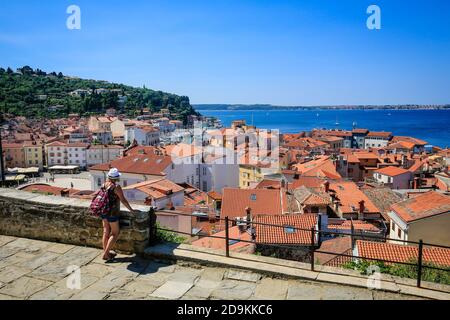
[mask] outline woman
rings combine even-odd
[[[103,237],[102,241],[103,247],[103,260],[111,260],[117,255],[111,251],[118,238],[120,231],[119,223],[120,211],[120,202],[122,202],[127,209],[134,213],[140,212],[139,211],[133,210],[124,195],[121,186],[118,184],[121,174],[116,168],[112,168],[108,173],[108,180],[102,185],[109,192],[110,206],[110,213],[101,216],[103,224]]]

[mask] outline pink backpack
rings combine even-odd
[[[90,213],[95,216],[99,216],[104,215],[109,213],[110,209],[110,198],[109,194],[110,188],[106,188],[102,186],[99,191],[97,191],[94,198],[91,203],[90,208]]]

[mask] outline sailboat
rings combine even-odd
[[[335,124],[336,126],[340,124],[338,121],[338,119],[336,115],[336,120]]]

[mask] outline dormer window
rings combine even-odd
[[[286,225],[285,227],[284,225],[284,231],[285,233],[290,234],[295,233],[296,230],[295,227]]]

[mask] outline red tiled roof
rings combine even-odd
[[[415,145],[422,146],[427,144],[427,142],[423,140],[412,137],[406,136],[394,136],[392,140],[394,142],[407,142],[411,143]]]
[[[246,216],[245,208],[249,206],[252,215],[264,214],[269,215],[281,215],[287,206],[285,194],[283,190],[271,189],[249,189],[225,188],[223,190],[222,202],[221,217],[223,218],[227,216],[231,218],[242,217]]]
[[[61,191],[65,190],[69,191],[69,194],[73,194],[79,192],[80,192],[80,190],[69,188],[65,188],[52,186],[47,184],[43,184],[37,183],[38,184],[34,184],[28,185],[20,189],[21,190],[31,192],[42,193],[47,194],[51,194],[59,196],[61,195]]]
[[[213,191],[208,192],[208,193],[206,194],[214,200],[222,200],[222,195],[219,193],[213,190]]]
[[[150,154],[139,154],[131,155],[118,159],[114,160],[109,163],[107,163],[96,165],[90,168],[90,170],[107,171],[111,168],[117,168],[120,172],[127,173],[143,174],[158,175],[165,175],[164,171],[172,162],[171,157],[169,156]]]
[[[316,176],[318,175],[323,177],[327,177],[331,179],[342,178],[337,171],[335,166],[332,160],[330,160],[328,156],[321,156],[314,160],[299,164],[292,165],[292,167],[297,170],[300,174],[310,176]]]
[[[360,128],[356,128],[351,131],[354,133],[360,133],[365,134],[369,132],[369,130],[367,129]]]
[[[310,176],[301,176],[297,179],[292,180],[292,187],[290,188],[295,189],[304,186],[310,188],[316,189],[321,187],[327,179],[323,178],[324,177]]]
[[[392,132],[383,132],[385,131],[378,132],[374,131],[370,131],[367,135],[369,137],[377,137],[390,138],[388,137],[392,136]]]
[[[131,190],[135,189],[140,191],[156,199],[164,198],[173,193],[179,192],[184,190],[184,188],[173,182],[167,179],[156,179],[154,180],[146,181],[128,186],[123,188],[123,190]]]
[[[55,141],[53,142],[52,142],[46,145],[47,147],[50,146],[64,146],[68,145],[64,142],[59,141]]]
[[[328,224],[328,229],[341,230],[349,230],[351,229],[352,221],[354,230],[360,230],[377,232],[381,230],[374,225],[370,223],[365,221],[357,220],[349,221],[351,220],[347,220],[340,224]]]
[[[392,205],[392,209],[401,219],[407,223],[417,220],[430,217],[436,215],[450,212],[450,196],[445,195],[434,191],[430,191],[421,194],[414,197]]]
[[[338,256],[341,254],[352,255],[351,240],[351,236],[347,236],[343,237],[339,237],[329,240],[323,241],[318,251],[329,252],[331,254],[316,252],[314,256],[318,263],[322,265],[326,265],[339,267],[346,262],[350,262],[352,258],[344,256]]]
[[[374,173],[378,173],[384,175],[386,175],[392,177],[400,175],[407,173],[411,173],[407,170],[399,167],[391,166],[386,166],[388,167],[384,167],[375,171],[374,172]]]
[[[317,215],[313,214],[302,214],[300,215],[268,215],[270,216],[263,215],[254,217],[256,237],[256,242],[262,244],[311,244],[311,234],[310,229],[316,226],[317,222]],[[293,232],[286,232],[288,227],[293,227],[307,230],[309,231],[300,230],[296,230]],[[280,225],[281,227],[262,225],[256,223],[262,223],[276,225]]]
[[[410,260],[417,260],[418,256],[418,247],[414,246],[394,244],[390,243],[366,241],[362,240],[357,240],[356,243],[359,257],[363,258],[380,259],[398,262],[413,262]],[[431,263],[442,266],[450,266],[450,249],[434,247],[423,247],[423,261],[427,263]]]
[[[380,211],[372,202],[358,187],[354,182],[350,181],[330,181],[330,190],[336,191],[336,196],[339,201],[340,210],[344,213],[351,213],[359,210],[359,203],[362,199],[364,201],[364,205],[367,211],[364,212],[369,213],[379,213]]]
[[[214,249],[218,249],[225,250],[225,239],[213,238],[207,237],[203,237],[193,242],[192,241],[192,245],[197,246]],[[233,239],[237,239],[247,241],[252,241],[251,235],[247,231],[241,232],[237,226],[229,228],[229,238]],[[242,249],[249,246],[253,246],[253,243],[243,242],[236,242],[230,240],[230,244],[229,248],[234,251]],[[221,231],[214,234],[214,236],[219,237],[225,237],[225,231]]]

